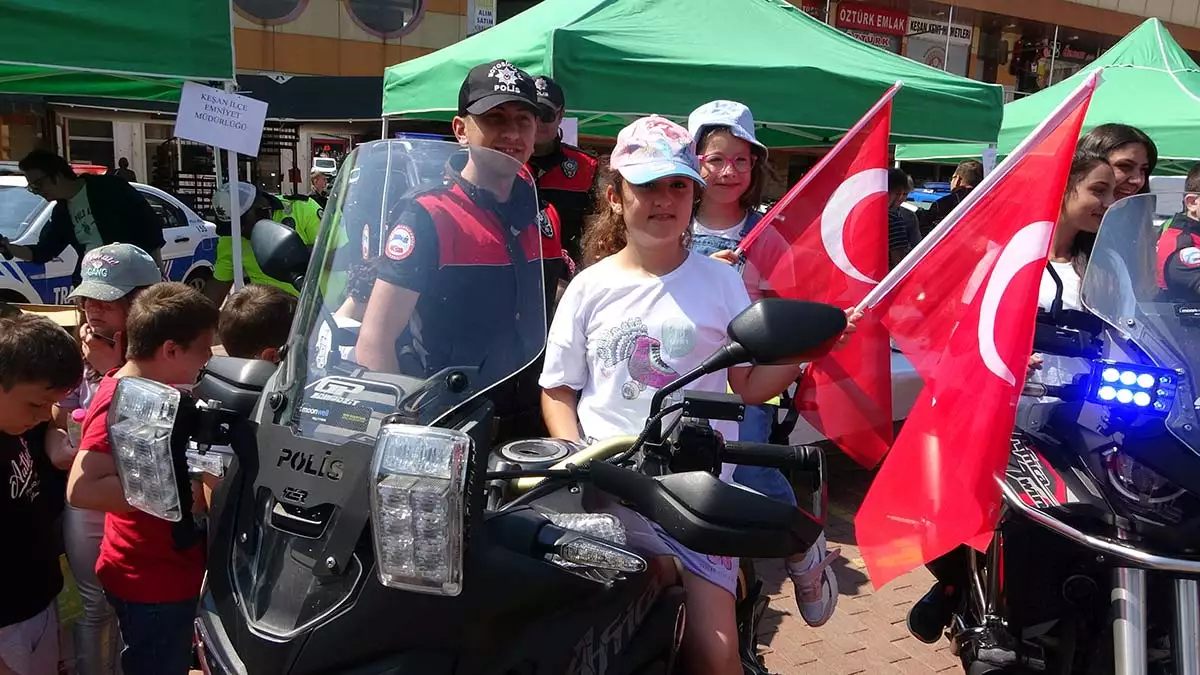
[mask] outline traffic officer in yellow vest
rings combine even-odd
[[[242,236],[242,264],[246,283],[276,286],[296,296],[299,291],[289,283],[268,276],[261,269],[250,246],[250,236],[254,226],[259,220],[272,220],[294,228],[306,245],[312,246],[319,232],[323,213],[317,202],[303,195],[280,198],[264,191],[247,182],[237,182]],[[213,196],[213,209],[216,215],[218,240],[212,282],[206,284],[205,293],[214,303],[221,304],[232,286],[234,275],[231,220],[229,216],[230,202],[229,187],[227,183],[216,190]]]

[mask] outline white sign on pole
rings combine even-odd
[[[467,21],[467,31],[468,35],[473,34],[494,26],[496,22],[496,8],[497,0],[469,0],[468,4]]]
[[[561,121],[560,129],[562,136],[562,141],[570,145],[578,146],[578,118],[564,117]]]
[[[183,87],[174,133],[178,137],[202,143],[253,157],[257,157],[268,104],[248,97],[188,82]]]

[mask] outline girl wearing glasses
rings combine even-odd
[[[717,100],[702,105],[689,115],[688,127],[696,146],[701,176],[707,184],[695,210],[691,227],[691,249],[732,265],[740,271],[751,300],[758,300],[768,293],[769,287],[758,271],[734,252],[743,238],[763,217],[757,210],[766,178],[767,148],[756,139],[753,113],[744,105],[735,101]],[[810,550],[786,560],[787,573],[795,585],[797,602],[804,620],[814,628],[827,622],[836,608],[838,585],[830,565],[839,552],[827,552],[823,535]],[[790,482],[777,468],[739,466],[733,475],[736,482],[775,499],[796,505],[796,497]],[[745,419],[738,427],[741,441],[768,443],[779,402],[778,398],[761,405],[746,406]],[[764,236],[756,246],[771,245]]]

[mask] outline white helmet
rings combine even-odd
[[[217,220],[229,223],[230,201],[229,183],[224,183],[215,190],[212,197],[212,207]],[[245,215],[251,209],[258,194],[257,188],[251,183],[241,181],[237,183],[238,188],[239,216]]]

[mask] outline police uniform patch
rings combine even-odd
[[[405,225],[396,225],[389,234],[385,247],[385,253],[388,258],[395,261],[401,261],[410,256],[415,247],[415,241],[412,229]]]
[[[370,239],[370,224],[364,224],[362,231],[361,241],[362,251],[362,259],[367,260],[371,258]]]
[[[319,219],[323,219],[324,208],[322,207],[318,207],[317,210],[317,218]]]
[[[1179,259],[1181,264],[1189,268],[1196,268],[1200,267],[1200,248],[1194,247],[1188,247],[1183,249],[1179,253]]]
[[[544,209],[538,212],[537,221],[541,233],[544,237],[553,238],[554,233],[552,224]]]
[[[292,229],[296,229],[296,222],[294,218],[287,216],[280,222],[284,225]]]
[[[564,174],[568,178],[574,178],[578,171],[579,167],[577,161],[568,157],[561,162],[561,168]]]

